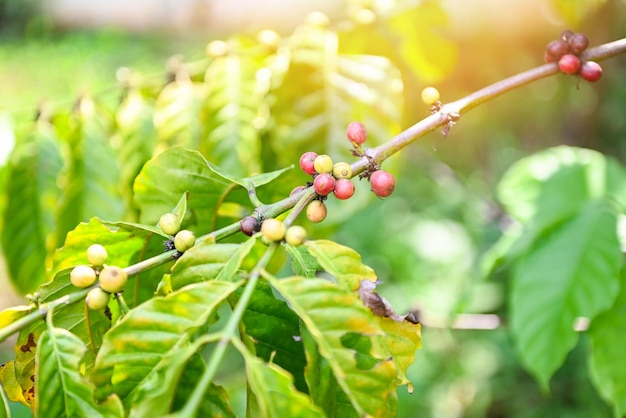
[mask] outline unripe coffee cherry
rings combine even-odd
[[[317,175],[314,180],[313,185],[316,192],[320,195],[325,196],[332,192],[335,186],[335,182],[336,182],[335,178],[331,175],[327,173],[323,173]]]
[[[121,268],[117,266],[105,266],[103,270],[100,273],[98,279],[101,289],[109,293],[116,293],[121,291],[125,285],[127,281],[127,275],[125,271]]]
[[[585,61],[581,66],[579,74],[583,79],[589,82],[594,82],[600,79],[602,75],[602,67],[597,62],[591,61]]]
[[[311,151],[303,153],[300,158],[299,163],[302,170],[307,174],[312,175],[315,173],[314,162],[318,155],[317,153]]]
[[[436,88],[432,87],[427,87],[422,90],[421,94],[421,98],[424,103],[428,106],[432,105],[440,99],[440,94],[438,90]]]
[[[303,226],[295,225],[290,227],[286,230],[285,237],[285,241],[289,244],[294,246],[298,246],[302,244],[306,240],[307,236],[307,231]]]
[[[175,235],[180,229],[181,223],[177,215],[170,213],[166,213],[161,216],[159,220],[159,226],[163,232],[169,235]]]
[[[322,201],[318,200],[312,200],[307,207],[306,214],[307,218],[312,222],[317,223],[321,222],[325,219],[327,215],[327,211],[326,206]]]
[[[352,177],[352,170],[350,164],[349,164],[345,162],[339,162],[334,164],[332,174],[336,179],[347,179]]]
[[[332,158],[328,155],[323,154],[315,158],[314,165],[315,172],[320,173],[331,173],[333,169],[334,164]]]
[[[277,219],[273,218],[269,218],[264,221],[261,226],[261,231],[263,235],[267,240],[272,241],[281,241],[285,236],[286,228],[283,222]]]
[[[240,222],[240,228],[242,232],[246,235],[251,236],[260,230],[260,221],[253,216],[245,216]]]
[[[335,182],[334,194],[336,198],[343,200],[348,199],[354,195],[355,187],[351,180],[347,179],[340,179]]]
[[[196,239],[195,235],[192,231],[188,230],[181,230],[175,235],[174,240],[174,244],[177,251],[182,252],[186,251],[195,245],[195,241]]]
[[[82,288],[90,286],[94,284],[96,280],[96,272],[92,267],[84,265],[80,265],[73,268],[70,274],[70,280],[73,285],[77,287]]]
[[[86,297],[86,303],[89,309],[94,310],[101,310],[105,308],[108,304],[110,299],[110,294],[98,287],[95,287],[89,291]]]
[[[576,55],[570,54],[565,54],[560,58],[559,63],[559,68],[563,73],[568,74],[575,74],[579,72],[581,65],[580,59]]]
[[[395,180],[393,176],[389,173],[383,170],[380,170],[373,172],[370,178],[371,188],[376,195],[380,197],[387,197],[392,194],[395,188]]]
[[[570,49],[573,54],[578,55],[584,51],[588,47],[589,43],[587,36],[581,33],[576,33],[569,38],[568,42]]]
[[[93,244],[88,247],[86,254],[88,262],[92,265],[99,267],[103,265],[106,261],[108,254],[106,250],[102,245],[98,244]]]
[[[349,141],[357,145],[361,145],[366,141],[367,137],[367,131],[364,125],[360,122],[351,122],[347,128],[346,135]]]

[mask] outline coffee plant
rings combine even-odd
[[[119,104],[111,110],[93,97],[81,96],[72,108],[40,109],[36,121],[20,134],[4,174],[2,244],[13,286],[27,298],[27,303],[0,311],[0,342],[15,336],[15,358],[0,366],[3,411],[9,401],[26,404],[36,416],[128,416],[233,417],[232,394],[219,384],[220,373],[228,373],[230,357],[237,356],[245,365],[245,415],[252,417],[396,417],[399,391],[414,391],[406,373],[421,345],[421,324],[416,312],[397,312],[377,290],[378,275],[356,251],[330,239],[314,239],[317,224],[335,216],[348,217],[359,207],[390,201],[402,186],[388,158],[434,130],[450,138],[468,111],[496,97],[546,77],[570,77],[573,83],[598,82],[603,71],[597,62],[626,52],[626,38],[590,48],[586,35],[565,31],[536,55],[547,62],[451,102],[435,88],[427,85],[420,96],[430,115],[398,134],[405,91],[400,68],[413,65],[407,58],[371,54],[355,35],[371,24],[364,11],[351,27],[334,27],[322,13],[314,13],[287,38],[270,31],[209,43],[206,60],[191,63],[173,62],[162,84],[124,72]],[[620,229],[626,209],[626,170],[617,161],[589,149],[560,146],[523,158],[509,168],[496,189],[499,202],[515,223],[481,259],[485,276],[504,270],[512,276],[507,323],[522,364],[547,393],[550,380],[580,338],[575,326],[584,317],[591,348],[588,360],[594,386],[620,417],[626,414],[626,368],[623,361],[626,290]],[[415,13],[435,13],[420,9],[378,22],[389,44]]]

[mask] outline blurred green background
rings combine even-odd
[[[532,378],[520,367],[506,329],[507,276],[485,278],[480,268],[481,256],[497,240],[508,221],[494,198],[494,187],[504,171],[519,158],[552,145],[564,144],[593,148],[625,162],[626,57],[620,56],[602,63],[604,75],[598,84],[578,83],[574,77],[553,77],[516,90],[465,115],[447,138],[435,131],[387,162],[397,178],[397,190],[391,199],[361,201],[343,216],[340,202],[329,201],[329,218],[324,224],[307,227],[314,238],[330,238],[356,249],[382,280],[379,290],[400,313],[418,309],[422,316],[424,345],[409,373],[415,388],[413,395],[400,388],[400,417],[611,417],[611,409],[600,399],[590,383],[585,362],[587,347],[584,336],[552,381],[550,394],[542,394]],[[190,7],[197,12],[179,13],[155,0],[149,13],[139,5],[121,7],[116,13],[82,7],[64,16],[61,1],[0,0],[0,167],[6,162],[14,134],[34,118],[38,107],[45,102],[51,106],[70,108],[79,96],[86,93],[113,107],[120,101],[119,70],[122,66],[142,76],[145,82],[163,83],[173,56],[186,63],[204,59],[207,42],[270,27],[286,37],[309,13],[321,7],[340,31],[342,24],[372,18],[361,10],[373,10],[381,20],[387,10],[422,8],[421,19],[406,22],[395,51],[385,51],[367,25],[349,33],[347,42],[368,42],[372,54],[403,55],[403,48],[420,50],[421,61],[399,61],[404,85],[404,107],[395,124],[404,129],[429,114],[419,99],[419,91],[428,84],[437,86],[445,103],[520,71],[542,64],[544,46],[565,27],[588,34],[592,46],[623,37],[626,26],[625,0],[590,1],[574,6],[567,0],[497,1],[374,1],[300,2],[293,8],[274,0],[260,7],[254,1],[181,2],[176,8]],[[462,317],[469,328],[480,327],[479,320],[502,319],[495,329],[457,329],[451,325],[460,313],[494,316]],[[20,303],[19,297],[5,289],[0,294],[0,308]],[[11,357],[11,342],[0,344],[0,362]],[[0,261],[1,288],[8,289],[6,273]],[[29,416],[19,405],[14,405],[16,416]],[[223,376],[225,385],[235,386],[239,381]]]

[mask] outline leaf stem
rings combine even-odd
[[[43,318],[52,310],[56,308],[61,308],[83,300],[86,296],[90,289],[88,288],[61,297],[50,302],[42,304],[35,310],[14,322],[0,329],[0,343],[13,334],[30,325]]]
[[[232,314],[224,328],[207,366],[200,380],[194,389],[185,406],[180,412],[179,416],[192,417],[196,415],[204,397],[206,391],[213,380],[225,353],[229,343],[234,338],[241,320],[259,280],[261,270],[268,264],[277,247],[277,243],[273,243],[267,249],[251,273],[247,283],[236,306]]]

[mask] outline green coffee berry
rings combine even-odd
[[[117,266],[105,266],[99,275],[98,279],[100,286],[105,292],[112,293],[116,293],[121,291],[124,287],[127,281],[127,275],[125,271],[121,268]]]
[[[102,245],[98,244],[93,244],[88,247],[86,254],[88,262],[92,265],[99,267],[103,265],[106,261],[108,254],[106,250]]]
[[[352,177],[352,170],[350,164],[349,164],[345,162],[337,162],[339,163],[335,163],[333,167],[332,174],[336,179],[347,179]]]
[[[264,237],[269,240],[274,242],[282,240],[285,236],[286,228],[283,222],[277,219],[273,218],[269,218],[264,221],[261,226],[261,231]]]
[[[429,106],[433,105],[436,102],[440,99],[440,94],[438,90],[436,88],[432,87],[427,87],[422,90],[421,94],[421,98],[424,103]]]
[[[322,201],[318,200],[312,200],[307,207],[306,211],[306,215],[308,219],[312,222],[317,223],[322,222],[326,218],[327,214],[327,209],[325,205]]]
[[[307,231],[303,226],[295,225],[290,227],[286,230],[285,237],[285,241],[290,244],[294,246],[298,246],[302,244],[306,240],[307,236]]]
[[[174,240],[174,244],[177,251],[182,252],[186,251],[195,245],[195,239],[196,241],[195,235],[192,231],[188,230],[181,230],[175,235]]]
[[[163,232],[169,235],[175,235],[180,230],[181,222],[177,215],[170,213],[166,213],[160,217],[159,222],[159,226]]]
[[[89,309],[94,310],[102,310],[107,306],[110,299],[110,294],[98,287],[95,287],[89,291],[86,297],[86,303]]]
[[[320,173],[332,173],[334,164],[332,159],[329,155],[323,154],[315,158],[314,162],[314,166],[315,172]]]
[[[84,288],[90,286],[94,284],[96,280],[96,272],[92,267],[84,265],[80,265],[75,267],[74,267],[70,274],[70,280],[73,285],[80,288]]]

